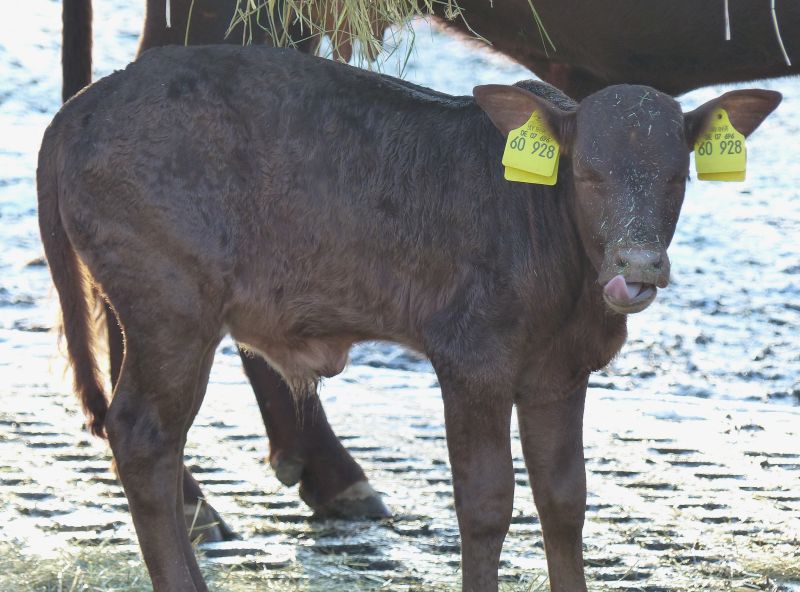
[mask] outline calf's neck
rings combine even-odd
[[[741,133],[750,134],[779,103],[780,94],[759,90],[734,90],[685,115],[673,99],[645,86],[611,86],[577,104],[547,85],[533,82],[475,87],[474,97],[454,97],[286,49],[203,47],[154,49],[126,69],[99,81],[65,105],[45,134],[37,173],[42,239],[63,310],[65,331],[79,394],[97,432],[106,429],[155,591],[206,591],[183,522],[180,470],[186,433],[202,402],[215,349],[224,333],[268,359],[300,397],[315,387],[318,378],[342,372],[352,343],[390,339],[428,355],[441,384],[457,514],[462,538],[463,589],[496,590],[499,553],[511,519],[514,482],[509,432],[512,407],[517,405],[522,443],[543,530],[552,590],[585,591],[581,535],[586,497],[581,427],[588,373],[607,364],[624,342],[626,314],[644,309],[669,282],[667,253],[684,195],[691,145],[721,107]],[[535,110],[561,145],[559,179],[553,187],[506,182],[501,159],[507,133],[525,123]],[[88,295],[91,281],[115,310],[125,337],[124,361],[109,412],[92,350]]]

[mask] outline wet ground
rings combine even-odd
[[[800,580],[800,310],[800,148],[800,81],[783,80],[757,84],[785,92],[785,102],[749,142],[748,181],[738,184],[691,182],[671,254],[673,269],[672,285],[649,310],[631,319],[631,338],[619,358],[604,372],[593,377],[586,414],[586,449],[589,496],[585,536],[587,572],[595,590],[775,590]],[[289,579],[313,590],[334,579],[353,589],[435,589],[458,582],[458,543],[438,390],[428,363],[388,345],[359,347],[344,375],[325,382],[321,393],[331,422],[395,513],[395,519],[379,524],[311,520],[295,491],[280,486],[264,462],[267,446],[254,401],[240,371],[231,343],[221,346],[205,403],[189,437],[188,462],[215,506],[243,538],[238,542],[204,546],[208,561],[263,571],[264,579]],[[135,542],[123,494],[110,471],[107,449],[80,429],[81,419],[50,332],[57,311],[38,239],[34,184],[35,154],[45,125],[58,107],[60,2],[34,0],[25,20],[6,20],[0,24],[0,538],[22,555],[107,542],[103,549],[130,549]],[[502,59],[420,29],[406,78],[444,91],[467,94],[475,83],[516,81],[527,74]],[[515,515],[502,557],[501,577],[523,589],[538,589],[545,572],[540,532],[518,445],[514,443],[517,484]],[[129,7],[107,15],[107,7],[97,6],[97,76],[124,65],[133,54],[141,15]],[[689,109],[723,90],[711,89],[690,94],[683,102]]]

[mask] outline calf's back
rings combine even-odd
[[[147,275],[149,287],[180,308],[181,288],[199,285],[234,338],[265,354],[293,384],[342,370],[350,344],[363,339],[391,339],[424,351],[424,326],[445,309],[484,307],[486,316],[506,325],[518,326],[541,290],[537,305],[542,309],[555,292],[579,292],[579,262],[562,183],[551,189],[504,182],[499,161],[503,139],[471,97],[452,97],[386,77],[286,50],[220,47],[154,49],[126,69],[98,82],[64,108],[49,130],[43,153],[57,152],[61,204],[67,233],[116,308],[124,308],[142,297],[140,275]],[[571,107],[570,101],[547,86],[533,83],[527,89]],[[561,313],[571,309],[570,298],[561,296]]]

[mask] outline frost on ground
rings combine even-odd
[[[766,405],[712,401],[660,394],[633,394],[594,388],[587,408],[586,449],[589,494],[585,540],[588,577],[608,590],[722,590],[745,584],[765,590],[775,589],[770,583],[800,578],[800,491],[796,488],[800,470],[797,414]],[[263,460],[267,452],[255,405],[239,380],[229,380],[223,367],[190,434],[187,464],[203,483],[208,498],[242,537],[240,541],[201,546],[212,571],[230,567],[257,571],[261,579],[279,581],[289,578],[302,589],[313,588],[321,576],[361,590],[392,582],[391,589],[429,588],[458,582],[458,540],[438,393],[430,373],[356,365],[342,378],[328,381],[323,392],[332,422],[396,515],[383,523],[313,521],[293,490],[280,487]],[[76,428],[79,421],[71,395],[33,384],[0,397],[0,448],[0,516],[4,539],[16,541],[22,553],[98,547],[100,553],[128,552],[135,541],[123,493],[110,471],[108,451]],[[514,516],[500,565],[504,581],[529,584],[544,577],[544,558],[540,531],[517,441],[514,448],[517,487]]]

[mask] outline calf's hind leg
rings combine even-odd
[[[584,574],[582,550],[582,529],[584,522],[586,499],[586,486],[582,436],[582,422],[587,381],[585,381],[573,392],[542,404],[537,402],[536,393],[527,393],[517,403],[517,408],[522,446],[542,529],[552,592],[583,592],[587,590]],[[540,393],[549,397],[552,393]]]
[[[126,493],[141,549],[156,592],[207,592],[194,556],[184,520],[182,487],[183,473],[182,457],[188,429],[202,401],[219,334],[216,330],[199,336],[196,322],[184,317],[181,324],[178,315],[148,315],[147,319],[125,318],[124,310],[121,315],[126,328],[127,348],[114,398],[107,418],[106,427],[120,478]],[[153,307],[137,306],[135,310],[148,314]]]
[[[184,504],[184,515],[186,526],[189,530],[189,537],[193,540],[201,539],[205,542],[210,542],[236,539],[236,535],[215,510],[207,501],[198,483],[184,465],[183,470],[182,488]],[[107,330],[109,354],[109,364],[112,389],[116,387],[120,374],[124,352],[123,335],[114,310],[108,303],[104,303]]]

